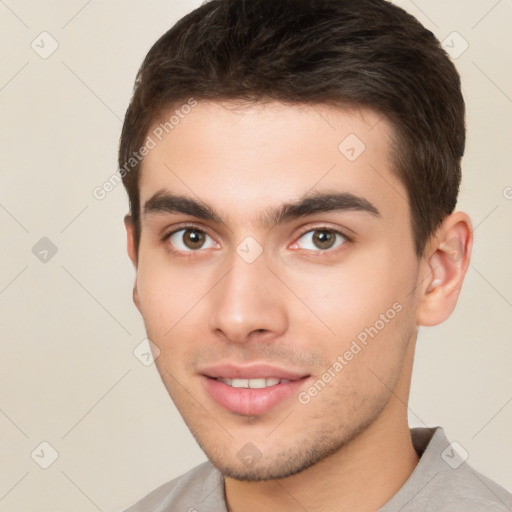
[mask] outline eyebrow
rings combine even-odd
[[[260,223],[266,227],[273,227],[291,220],[315,214],[339,211],[355,211],[369,214],[375,217],[381,217],[380,212],[371,202],[364,198],[347,192],[327,191],[323,192],[315,191],[306,194],[297,200],[275,207],[267,208],[260,217]],[[144,215],[167,213],[172,215],[173,213],[193,216],[197,218],[225,225],[221,217],[214,207],[198,199],[181,195],[176,195],[164,190],[160,190],[144,203]]]

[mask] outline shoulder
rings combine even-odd
[[[425,494],[426,499],[425,506],[425,512],[510,512],[512,508],[512,495],[503,488],[465,463],[456,470],[448,470],[438,473],[429,484]]]
[[[186,512],[192,512],[205,508],[213,512],[225,512],[223,478],[221,474],[208,460],[184,474],[158,487],[124,512],[165,512],[173,510],[182,510]]]
[[[382,508],[380,512],[393,512],[397,509],[406,512],[510,512],[512,508],[512,495],[503,488],[471,467],[466,461],[468,454],[459,443],[448,441],[441,427],[427,429],[412,429],[411,435],[416,449],[420,455],[420,461],[408,480],[399,492]]]

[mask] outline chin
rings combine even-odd
[[[336,436],[327,437],[319,435],[316,440],[310,439],[307,443],[303,440],[297,440],[289,449],[283,448],[279,450],[268,448],[266,453],[256,452],[257,448],[251,443],[244,445],[252,447],[244,452],[244,447],[235,453],[222,452],[218,449],[208,449],[199,443],[211,463],[226,477],[242,481],[255,482],[282,479],[295,475],[311,467],[337,452],[357,434],[347,439],[341,439]],[[251,452],[255,455],[248,462],[244,462],[244,455]],[[301,447],[298,451],[297,446]]]
[[[302,461],[294,461],[290,460],[284,461],[269,461],[263,464],[262,459],[252,465],[245,465],[237,460],[231,464],[227,461],[220,462],[210,459],[213,465],[226,477],[240,481],[257,482],[287,478],[303,471],[315,463],[315,461],[304,460]]]

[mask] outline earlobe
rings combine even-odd
[[[140,298],[138,292],[137,286],[137,282],[136,281],[133,290],[133,301],[140,313],[141,311],[140,302]]]
[[[423,275],[422,285],[418,287],[420,293],[417,314],[417,325],[431,326],[440,324],[448,318],[455,308],[465,275],[469,265],[473,239],[473,232],[470,218],[464,212],[457,212],[448,216],[432,238],[427,251],[428,256],[423,262],[421,275]]]

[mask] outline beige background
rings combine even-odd
[[[122,218],[128,209],[124,190],[120,185],[99,202],[91,193],[115,172],[118,139],[137,68],[153,42],[179,18],[200,4],[200,0],[39,2],[0,0],[0,39],[1,177],[0,200],[1,254],[0,277],[0,511],[120,511],[157,486],[205,459],[170,401],[153,366],[144,366],[132,353],[145,336],[142,321],[130,299],[134,272],[126,255]],[[410,407],[411,425],[443,425],[449,437],[467,450],[470,464],[512,491],[512,273],[509,266],[512,249],[512,131],[511,0],[448,1],[434,0],[404,0],[399,2],[459,54],[468,42],[469,48],[455,59],[462,76],[468,111],[468,145],[459,207],[471,215],[476,225],[474,255],[458,307],[449,322],[420,332]],[[43,263],[31,250],[42,237],[48,237],[59,251]],[[52,39],[38,34],[46,30],[60,46],[45,60],[31,47],[32,41],[39,54],[51,50]],[[47,470],[39,466],[51,462],[52,449],[39,443],[48,442],[60,455]]]

